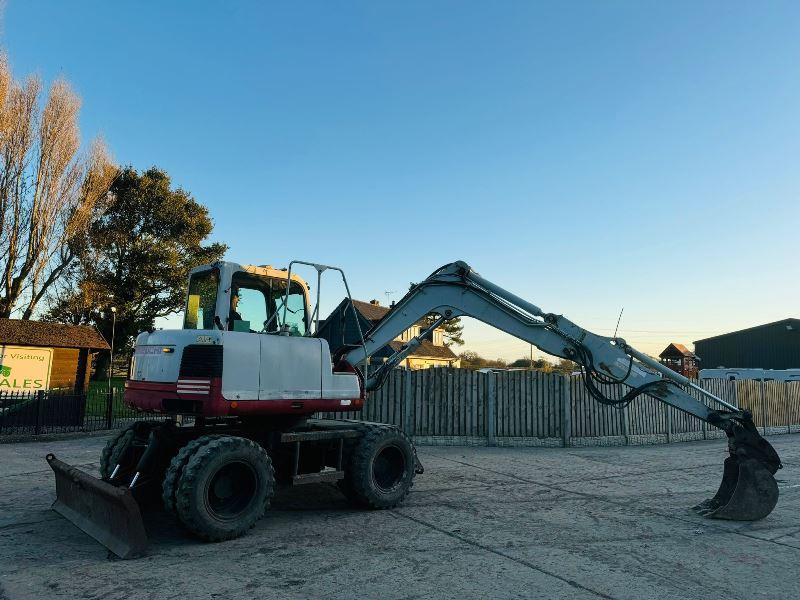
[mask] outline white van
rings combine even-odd
[[[699,373],[699,379],[706,379],[745,380],[782,381],[800,381],[800,369],[787,369],[783,370],[763,369],[737,369],[715,368],[713,369],[701,369]]]

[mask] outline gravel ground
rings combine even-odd
[[[720,440],[646,447],[540,448],[421,447],[418,454],[426,468],[403,507],[390,511],[363,512],[350,509],[332,486],[306,486],[280,492],[270,513],[244,538],[221,544],[203,544],[188,536],[162,513],[145,517],[151,543],[148,556],[134,561],[111,560],[100,545],[48,508],[54,497],[53,475],[43,459],[47,451],[94,474],[104,438],[94,437],[71,440],[0,445],[0,600],[23,598],[380,598],[384,599],[439,598],[788,598],[800,596],[800,435],[771,437],[786,466],[778,475],[782,496],[774,513],[759,523],[738,523],[704,520],[687,509],[714,493],[721,477],[726,442]]]

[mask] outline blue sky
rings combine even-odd
[[[619,333],[646,352],[657,353],[670,341],[686,343],[724,331],[798,315],[798,257],[800,173],[800,4],[793,2],[486,2],[320,3],[85,2],[6,1],[1,39],[17,76],[36,72],[46,81],[65,76],[83,98],[81,125],[85,140],[102,134],[120,164],[161,167],[209,208],[216,224],[214,237],[230,245],[229,260],[283,265],[294,257],[343,266],[356,297],[385,299],[384,290],[402,291],[443,263],[463,258],[484,275],[550,311],[562,313],[587,328],[610,336],[621,306],[626,308]],[[469,323],[466,346],[492,358],[527,356],[527,347],[494,330]],[[330,308],[342,297],[340,286],[322,287]]]

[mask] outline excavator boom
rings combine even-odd
[[[363,362],[425,316],[432,314],[437,316],[427,329],[406,343],[366,378],[367,391],[380,387],[391,369],[420,344],[427,334],[446,320],[462,316],[472,317],[534,345],[548,354],[574,361],[581,368],[585,385],[590,395],[600,402],[621,407],[644,393],[726,431],[730,453],[719,492],[713,498],[695,507],[700,513],[710,517],[740,520],[754,520],[768,515],[777,503],[778,491],[773,475],[781,466],[779,457],[770,444],[757,433],[750,413],[722,400],[627,344],[623,338],[600,336],[582,328],[561,315],[550,313],[480,276],[467,264],[461,261],[444,265],[414,287],[364,336],[363,344],[349,350],[344,358],[353,366]],[[618,384],[627,390],[619,399],[605,396],[600,384]],[[690,394],[690,390],[705,397],[705,403]]]

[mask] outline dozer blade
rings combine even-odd
[[[56,499],[51,508],[60,514],[106,547],[117,556],[124,559],[140,556],[144,553],[147,545],[147,538],[139,507],[128,488],[121,488],[91,476],[59,460],[52,454],[48,454],[46,460],[54,471],[56,479]]]

